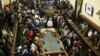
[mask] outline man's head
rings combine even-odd
[[[92,51],[89,47],[88,52],[92,52]]]

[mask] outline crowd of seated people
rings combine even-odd
[[[0,55],[2,52],[2,56],[5,55],[5,56],[9,56],[10,48],[9,50],[9,45],[11,45],[10,41],[11,42],[13,42],[12,40],[13,35],[12,31],[13,27],[16,22],[19,24],[17,25],[21,27],[19,28],[25,28],[21,31],[23,31],[21,35],[23,35],[20,37],[25,37],[25,40],[23,40],[23,43],[19,45],[17,52],[19,53],[16,55],[21,56],[32,56],[32,55],[36,56],[40,56],[42,43],[41,42],[40,36],[38,36],[39,32],[38,29],[43,28],[50,28],[54,27],[59,33],[61,37],[61,39],[65,47],[69,54],[70,55],[72,55],[79,56],[80,50],[82,47],[82,41],[81,41],[79,36],[71,29],[69,28],[71,27],[67,26],[64,19],[65,19],[67,14],[68,14],[67,11],[69,11],[73,8],[72,7],[68,0],[64,1],[53,1],[52,3],[52,0],[46,2],[45,0],[40,1],[36,0],[37,1],[29,0],[31,1],[27,0],[23,0],[19,1],[15,1],[10,5],[7,6],[5,10],[6,11],[3,11],[0,15],[0,23],[5,24],[4,26],[9,27],[6,29],[5,28],[5,27],[1,29],[0,30],[1,30],[0,35],[0,47],[2,48],[0,52]],[[51,11],[50,13],[46,12],[48,11],[50,10],[51,10]],[[52,10],[57,10],[55,11],[57,12],[53,11],[53,13]],[[7,29],[9,28],[9,30],[7,30]],[[6,37],[4,36],[7,35]],[[5,50],[2,50],[3,49]],[[6,54],[3,54],[4,53]]]
[[[2,29],[0,29],[0,49],[1,47],[0,51],[2,51],[1,55],[6,56],[4,55],[9,56],[10,54],[11,48],[10,47],[12,46],[13,38],[13,34],[11,30],[9,29],[5,29],[5,27]]]
[[[11,6],[10,8],[10,5],[5,5],[4,9],[2,9],[2,11],[0,13],[0,49],[1,47],[0,51],[2,51],[0,54],[0,56],[10,56],[11,48],[13,44],[14,40],[13,42],[14,38],[14,34],[13,31],[15,24],[16,16],[15,18],[16,14],[15,16],[16,11],[15,13],[14,10]],[[13,3],[12,5],[14,5]]]
[[[67,55],[72,56],[70,55],[80,56],[80,49],[84,47],[81,46],[83,45],[82,41],[78,35],[76,35],[78,34],[73,31],[75,30],[72,30],[68,25],[67,26],[65,22],[65,26],[64,24],[63,29],[62,27],[60,31],[61,33],[61,40],[63,43],[66,50],[69,54]],[[76,53],[73,53],[74,52]]]
[[[99,43],[100,39],[99,36],[100,38],[100,33],[93,29],[90,29],[88,32],[88,36],[87,36],[92,43],[93,44],[95,44],[93,45],[97,48],[95,49],[100,49],[99,47],[100,45],[100,41]]]
[[[86,22],[80,17],[79,16],[80,20],[77,21],[76,24],[81,31],[82,35],[86,37],[83,38],[87,37],[89,37],[85,39],[90,43],[92,43],[89,45],[93,45],[93,48],[94,46],[96,50],[99,50],[100,48],[99,49],[100,44],[99,40],[100,40],[99,36],[100,38],[100,32],[98,31],[89,24]],[[89,40],[90,41],[87,40],[88,38]],[[79,24],[79,25],[78,26],[78,24]]]
[[[63,1],[61,1],[59,5],[59,3],[56,4],[51,2],[47,3],[43,3],[46,1],[42,0],[44,1],[38,1],[38,3],[36,3],[36,8],[34,5],[34,8],[29,8],[33,6],[30,6],[32,5],[28,6],[29,4],[26,2],[18,2],[21,4],[20,7],[20,8],[17,12],[18,18],[18,22],[20,26],[20,28],[24,28],[22,35],[23,38],[23,36],[25,37],[25,41],[23,41],[23,45],[22,43],[18,48],[19,55],[21,55],[25,56],[26,52],[28,54],[28,56],[30,55],[29,53],[32,53],[30,54],[33,55],[39,56],[41,52],[40,46],[41,48],[42,43],[38,41],[35,40],[40,39],[40,37],[36,38],[37,35],[39,34],[38,29],[45,28],[51,28],[53,27],[59,29],[64,27],[64,22],[63,17],[64,19],[65,15],[64,13],[67,13],[62,11],[63,10],[68,8],[61,8],[60,9],[61,3],[64,7],[66,5],[63,5],[66,4],[68,4]],[[56,12],[53,10],[57,10]],[[62,26],[59,25],[63,24]],[[25,53],[23,54],[23,51]],[[53,1],[56,2],[58,1]],[[51,12],[48,11],[50,10]],[[61,21],[62,19],[63,21]],[[65,3],[63,4],[62,3]],[[51,5],[52,4],[54,5]],[[56,7],[57,6],[59,7]],[[24,47],[24,50],[23,49]],[[28,53],[27,52],[30,52]]]
[[[90,43],[91,41],[93,46],[94,45],[96,48],[97,49],[99,48],[96,46],[99,46],[98,43],[99,45],[99,41],[100,33],[92,27],[86,22],[82,20],[82,21],[83,22],[79,23],[81,27],[81,31],[84,36],[88,37]]]
[[[59,29],[63,28],[65,24],[63,19],[64,19],[66,15],[66,11],[63,10],[65,10],[69,8],[67,5],[67,2],[63,1],[61,1],[59,5],[59,3],[55,4],[54,2],[53,5],[50,5],[47,6],[48,7],[49,6],[49,10],[50,9],[53,9],[51,10],[55,9],[58,11],[49,13],[42,9],[44,9],[44,1],[41,2],[40,0],[40,4],[38,3],[37,2],[38,5],[35,9],[35,7],[32,9],[27,6],[26,5],[24,9],[20,9],[19,13],[21,14],[19,14],[21,19],[22,16],[22,20],[21,24],[25,26],[26,26],[26,27],[23,32],[23,34],[29,42],[30,44],[31,42],[30,47],[32,43],[34,43],[34,39],[38,32],[38,29],[42,28],[46,28],[46,27],[50,28],[53,27]],[[36,44],[34,44],[38,47],[36,48],[38,48],[40,47]],[[58,30],[59,34],[61,30]],[[65,5],[68,7],[68,8],[65,7]],[[52,7],[53,8],[50,8],[50,6]],[[49,2],[51,3],[52,4],[52,3],[53,2]],[[41,8],[42,5],[43,8]],[[57,2],[56,0],[55,2]],[[46,4],[48,4],[47,2]],[[64,7],[61,7],[62,6]],[[29,16],[30,15],[32,16]]]
[[[61,35],[61,40],[63,42],[63,44],[66,50],[67,50],[69,56],[74,55],[74,56],[81,56],[81,55],[89,56],[89,55],[95,56],[95,54],[93,53],[93,51],[88,47],[83,45],[86,45],[85,42],[82,40],[81,36],[79,35],[71,28],[71,26],[69,26],[68,24],[66,24],[66,22],[64,20],[62,20],[64,22],[61,25],[59,25],[60,36]],[[86,53],[87,52],[87,50],[83,50],[84,49],[84,47],[86,47],[86,49],[89,49],[89,51],[88,51],[89,53]],[[60,27],[61,26],[63,25],[63,28]],[[100,43],[97,42],[99,46]],[[96,41],[97,39],[94,39]],[[86,52],[83,51],[86,51]],[[84,53],[82,54],[82,53]],[[65,22],[65,23],[64,23]]]

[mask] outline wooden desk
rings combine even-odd
[[[64,56],[68,56],[68,55],[65,50],[63,45],[59,38],[59,37],[55,29],[53,28],[48,28],[44,29],[41,29],[40,33],[41,32],[42,35],[43,33],[43,39],[42,37],[43,45],[43,52],[44,56],[54,55],[55,56],[61,56],[59,55]]]

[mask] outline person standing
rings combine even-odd
[[[49,18],[49,19],[47,23],[47,27],[51,28],[52,26],[53,28],[53,23],[52,18]]]

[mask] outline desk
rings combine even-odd
[[[43,33],[43,39],[42,37],[43,45],[43,52],[44,56],[52,56],[50,55],[55,56],[68,56],[65,50],[64,51],[64,46],[63,46],[61,41],[60,40],[58,35],[54,28],[49,28],[51,29],[47,28],[45,29],[41,29],[40,33],[41,32],[42,35]]]

